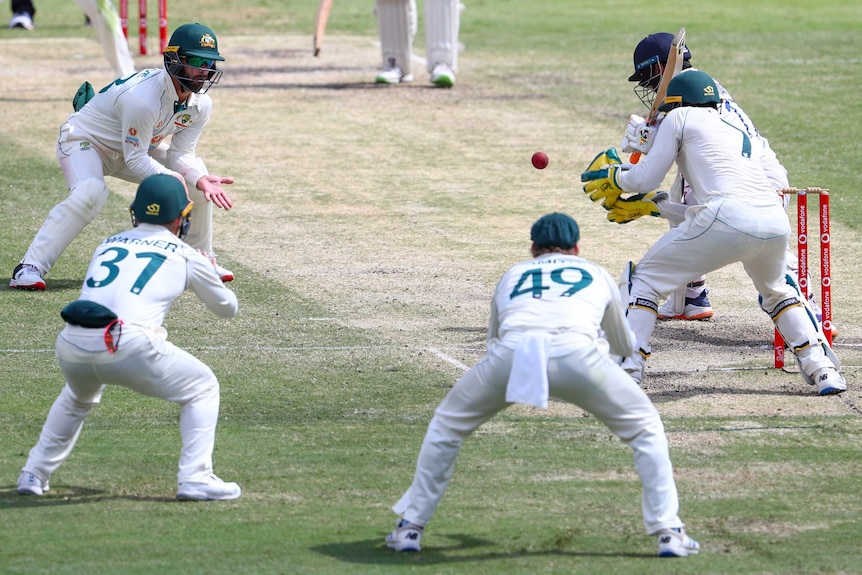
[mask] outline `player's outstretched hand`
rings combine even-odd
[[[203,194],[206,200],[213,202],[214,205],[225,210],[229,210],[232,206],[232,202],[223,187],[223,184],[231,184],[235,181],[231,178],[214,175],[206,175],[199,179],[196,186]]]

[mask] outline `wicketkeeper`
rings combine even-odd
[[[668,54],[673,40],[673,34],[661,32],[649,35],[639,42],[634,51],[634,72],[627,80],[637,83],[633,91],[649,110],[652,106],[661,77],[666,68]],[[720,100],[719,112],[722,118],[744,132],[750,139],[758,141],[764,170],[775,191],[789,187],[787,171],[777,158],[767,139],[761,135],[750,118],[722,85],[716,81]],[[659,309],[658,319],[704,320],[712,317],[714,313],[709,301],[705,275],[674,291]],[[657,125],[647,126],[644,118],[638,115],[631,115],[620,149],[627,153],[637,152],[648,153],[651,145],[650,137]],[[693,201],[688,183],[683,174],[678,172],[669,193],[671,201],[691,205]],[[788,252],[788,271],[795,279],[798,267],[795,254]],[[685,47],[682,73],[693,69],[691,62],[691,51]],[[817,314],[821,311],[811,295],[811,303]]]
[[[812,309],[797,287],[786,280],[786,257],[791,228],[783,203],[762,166],[763,143],[726,121],[718,109],[722,104],[719,87],[708,74],[692,69],[671,79],[662,109],[666,114],[659,127],[650,136],[650,151],[626,171],[614,148],[598,154],[581,178],[585,191],[593,202],[602,202],[611,222],[626,223],[646,215],[667,218],[675,225],[622,277],[621,288],[628,303],[628,321],[636,336],[639,351],[621,364],[639,382],[643,382],[645,363],[650,354],[650,340],[658,316],[658,302],[679,287],[703,275],[736,262],[741,262],[760,296],[760,303],[796,356],[805,382],[816,386],[820,395],[835,394],[847,389],[839,370],[840,364],[825,337]],[[667,193],[655,191],[675,162],[689,184],[691,201],[687,204],[670,201]]]

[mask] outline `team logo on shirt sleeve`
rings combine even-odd
[[[140,144],[140,140],[137,135],[138,133],[136,128],[129,128],[128,133],[125,139],[125,143],[130,145],[137,148]]]

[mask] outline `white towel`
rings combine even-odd
[[[546,410],[548,404],[549,388],[547,372],[548,362],[548,355],[552,336],[542,333],[531,332],[524,335],[515,348],[510,376],[507,384],[506,397],[506,402],[529,404]]]

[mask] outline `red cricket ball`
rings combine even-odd
[[[547,167],[549,160],[548,156],[545,152],[539,151],[534,153],[531,159],[533,166],[537,169],[541,170]]]

